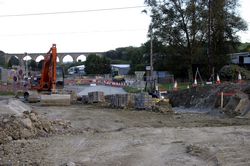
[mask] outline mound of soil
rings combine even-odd
[[[52,133],[56,132],[62,129],[70,127],[70,123],[69,122],[59,121],[51,121],[46,118],[39,115],[35,111],[31,111],[31,112],[26,111],[20,116],[16,116],[8,114],[4,114],[0,116],[0,145],[3,144],[8,143],[9,141],[22,139],[26,139],[33,138],[41,136],[43,137],[47,136]]]
[[[227,82],[219,85],[211,85],[199,87],[196,87],[189,89],[179,91],[175,91],[168,93],[167,97],[170,99],[170,103],[171,103],[173,107],[180,107],[180,106],[188,108],[207,108],[211,109],[218,108],[220,109],[221,103],[221,93],[222,91],[224,95],[223,100],[223,109],[221,109],[221,111],[228,115],[232,116],[245,115],[248,111],[250,107],[250,103],[249,99],[250,93],[250,86],[246,83],[242,84],[234,83],[232,83]]]
[[[219,74],[221,79],[224,80],[230,81],[231,80],[237,80],[238,78],[238,76],[239,72],[240,72],[243,79],[246,80],[250,80],[250,71],[242,67],[240,67],[237,65],[228,65],[224,66],[220,71]]]

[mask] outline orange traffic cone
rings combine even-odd
[[[176,80],[174,83],[174,90],[178,90],[178,85]]]
[[[218,73],[216,79],[217,77],[216,81],[216,84],[220,84],[221,83]]]
[[[196,77],[194,80],[193,87],[196,87],[198,85]]]
[[[238,78],[238,83],[241,83],[242,81],[242,77],[240,72],[239,71]]]

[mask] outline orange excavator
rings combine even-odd
[[[57,51],[56,44],[53,44],[49,51],[46,55],[44,59],[43,67],[42,70],[41,77],[39,80],[38,78],[36,79],[40,81],[39,85],[33,84],[31,84],[31,88],[32,90],[45,91],[50,91],[55,92],[56,90],[57,71],[57,61],[56,63],[57,57]]]
[[[57,67],[57,51],[56,44],[53,44],[52,46],[46,55],[44,59],[43,65],[41,73],[41,76],[35,76],[31,81],[31,86],[30,90],[26,91],[24,95],[25,100],[32,102],[40,101],[40,97],[39,93],[45,94],[49,95],[56,94],[58,89],[62,89],[64,84],[64,80],[63,69],[59,67]],[[57,98],[61,98],[58,95],[57,96]]]

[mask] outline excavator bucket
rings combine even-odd
[[[24,94],[24,98],[26,102],[27,101],[31,103],[35,103],[40,101],[40,95],[37,91],[33,90],[28,90],[30,91],[26,91]]]

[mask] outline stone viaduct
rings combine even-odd
[[[102,57],[104,53],[102,52],[64,52],[62,53],[57,53],[58,59],[56,60],[60,63],[63,63],[63,59],[67,56],[71,57],[73,60],[73,62],[77,62],[77,59],[80,57],[85,56],[86,59],[90,54],[96,54],[98,56]],[[36,61],[39,56],[39,59],[43,59],[46,54],[47,53],[26,53],[28,54],[23,53],[23,54],[18,53],[14,53],[8,54],[10,53],[6,53],[4,54],[5,58],[5,62],[8,63],[11,57],[14,56],[18,58],[20,63],[22,64],[25,60],[26,57],[28,57]]]

